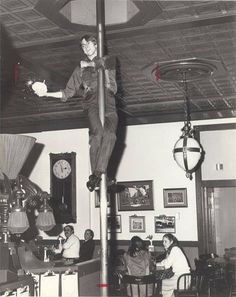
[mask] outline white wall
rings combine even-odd
[[[206,131],[202,131],[200,134],[201,143],[206,153],[204,161],[202,168],[202,180],[217,180],[232,179],[236,179],[236,129],[230,129],[228,130]],[[223,168],[220,170],[218,165],[222,165]]]
[[[76,192],[77,202],[76,200],[77,208],[77,223],[75,226],[75,233],[79,235],[80,238],[83,238],[84,229],[89,228],[91,224],[90,211],[90,201],[88,191],[85,187],[90,168],[89,161],[88,138],[88,129],[78,129],[76,130],[71,130],[55,131],[36,133],[26,134],[36,138],[36,143],[43,144],[44,146],[40,156],[37,161],[33,170],[29,176],[30,180],[34,182],[40,186],[42,190],[50,192],[50,162],[49,153],[55,153],[76,152]],[[44,233],[43,237],[47,237]]]
[[[118,182],[123,181],[148,180],[153,180],[154,211],[138,211],[134,213],[138,215],[146,216],[146,232],[137,234],[144,239],[150,234],[154,235],[154,240],[160,240],[163,234],[154,234],[154,216],[162,214],[177,216],[180,218],[176,221],[176,235],[179,240],[193,241],[197,240],[196,196],[195,193],[195,178],[191,181],[185,177],[184,171],[178,167],[173,159],[172,152],[175,143],[181,134],[182,122],[175,123],[153,124],[127,127],[126,146],[116,177]],[[75,232],[81,239],[85,229],[89,227],[94,230],[96,239],[100,238],[99,225],[99,208],[95,208],[94,199],[94,194],[89,192],[86,187],[86,183],[89,173],[89,162],[88,129],[76,129],[72,130],[55,131],[27,134],[36,137],[38,143],[43,143],[45,146],[30,176],[31,180],[36,183],[44,190],[49,191],[50,186],[49,153],[58,153],[75,151],[77,154],[76,170],[77,182],[77,223],[75,226]],[[187,188],[188,208],[163,208],[163,188]],[[129,233],[129,216],[134,214],[133,212],[125,211],[117,213],[121,214],[122,226],[122,233],[117,233],[117,239],[130,239],[135,233]],[[192,123],[194,125],[204,125],[226,123],[236,123],[236,118],[229,119],[197,121]]]

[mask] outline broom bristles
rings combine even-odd
[[[35,138],[27,136],[10,134],[1,134],[0,137],[0,179],[4,179],[2,173],[5,173],[9,179],[15,179],[22,168],[36,140]]]

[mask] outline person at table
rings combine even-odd
[[[79,258],[78,262],[82,262],[90,260],[93,258],[93,255],[95,247],[95,241],[93,240],[94,234],[94,232],[90,229],[86,229],[84,233],[84,241],[80,247]]]
[[[163,236],[163,245],[165,249],[166,253],[166,258],[161,261],[156,263],[156,266],[164,266],[165,269],[172,268],[174,274],[171,278],[167,279],[162,280],[162,297],[174,297],[174,291],[177,287],[177,281],[180,275],[190,272],[190,268],[188,262],[188,261],[184,253],[180,247],[177,238],[172,234],[168,233]]]
[[[145,243],[141,238],[137,236],[133,236],[131,239],[131,243],[129,249],[128,247],[128,251],[124,254],[124,260],[128,275],[141,276],[148,275],[150,274],[150,270],[152,270],[151,257],[147,249],[146,248]],[[140,285],[140,296],[146,296],[145,294],[146,286],[144,285]],[[133,285],[132,286],[133,296],[138,296],[137,291],[137,286]],[[148,291],[151,293],[152,288],[148,286]],[[129,297],[131,295],[128,289],[128,293]]]
[[[64,228],[64,233],[66,238],[63,244],[59,244],[59,248],[54,251],[57,253],[61,253],[63,258],[69,263],[73,263],[77,261],[79,258],[80,245],[80,241],[78,237],[74,234],[74,227],[71,225],[66,225]]]
[[[131,243],[129,249],[128,247],[128,251],[124,254],[124,259],[128,274],[133,275],[139,276],[148,275],[150,272],[150,268],[151,258],[149,253],[146,247],[144,242],[141,238],[137,236],[133,236],[131,239]]]

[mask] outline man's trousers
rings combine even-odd
[[[99,109],[98,104],[89,104],[87,111],[88,112],[89,126],[90,160],[92,173],[105,173],[116,141],[116,131],[118,122],[118,118],[115,103],[115,99],[111,92],[107,91],[105,101],[105,116],[104,125],[103,127],[99,115]],[[88,94],[91,101],[92,97],[96,100],[97,94],[92,93]]]

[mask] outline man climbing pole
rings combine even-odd
[[[97,41],[95,37],[88,35],[84,35],[80,40],[81,47],[86,57],[85,59],[80,61],[80,65],[76,67],[69,80],[65,89],[57,92],[48,92],[47,87],[44,83],[36,82],[32,85],[32,88],[39,97],[50,97],[59,98],[64,102],[76,95],[81,88],[84,95],[83,107],[88,116],[89,124],[90,160],[92,173],[89,177],[87,184],[87,188],[92,192],[95,188],[99,186],[101,179],[101,175],[106,172],[109,160],[113,150],[116,140],[116,133],[118,118],[116,110],[115,95],[117,91],[116,76],[116,61],[114,57],[106,56],[102,58],[97,58]],[[99,115],[97,84],[98,69],[102,69],[104,69],[105,77],[105,114],[104,127],[102,124]]]

